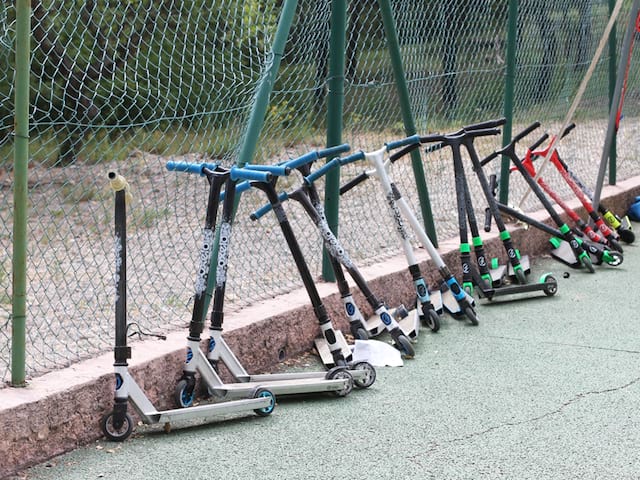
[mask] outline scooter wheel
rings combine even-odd
[[[270,399],[269,403],[266,407],[255,409],[254,408],[254,412],[259,416],[264,417],[270,415],[273,411],[275,407],[276,403],[275,395],[269,390],[264,388],[258,388],[254,391],[253,398],[262,398],[266,397]]]
[[[174,398],[176,405],[182,408],[192,407],[195,395],[193,382],[186,379],[181,379],[177,384],[174,393]]]
[[[436,311],[432,309],[430,309],[423,318],[426,325],[433,333],[437,332],[440,328],[440,318]]]
[[[367,340],[370,338],[369,334],[365,328],[359,327],[353,333],[355,339],[363,340]]]
[[[547,296],[552,296],[556,294],[558,288],[556,279],[552,276],[547,276],[544,281],[545,287],[543,291]]]
[[[395,341],[395,347],[399,349],[402,353],[402,357],[409,359],[415,357],[415,350],[412,345],[409,339],[404,335],[399,335]]]
[[[619,242],[615,239],[613,238],[609,238],[608,240],[607,238],[607,242],[611,249],[612,249],[620,253],[623,253],[623,249]]]
[[[112,441],[116,441],[121,442],[128,438],[132,432],[133,428],[133,421],[131,417],[128,413],[125,413],[122,426],[116,429],[113,423],[115,413],[113,411],[103,416],[100,423],[101,429],[106,438]]]
[[[345,380],[345,384],[343,388],[339,390],[333,391],[334,395],[341,397],[345,397],[352,391],[354,383],[353,376],[343,367],[334,367],[328,371],[325,377],[328,380],[341,379]]]
[[[357,376],[353,377],[354,384],[356,387],[364,389],[370,387],[375,382],[377,374],[375,368],[369,362],[361,361],[356,363],[351,366],[351,370],[358,371],[364,371],[365,373],[362,379]]]
[[[476,326],[479,324],[476,312],[475,311],[471,306],[469,306],[464,309],[464,312],[467,317],[470,321],[472,326]]]
[[[617,232],[619,235],[621,240],[628,244],[634,243],[635,239],[635,235],[632,230],[626,229],[618,229]]]
[[[609,256],[611,257],[611,261],[607,262],[607,264],[612,266],[616,266],[620,265],[623,261],[624,257],[623,256],[620,252],[613,251],[609,251]]]
[[[583,265],[589,272],[590,273],[595,273],[595,268],[594,270],[593,264],[590,258],[591,257],[586,256],[581,259],[582,266]]]

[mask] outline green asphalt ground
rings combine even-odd
[[[637,310],[640,284],[640,246],[625,246],[624,262],[618,267],[598,266],[595,274],[572,269],[548,257],[532,261],[531,282],[544,272],[553,272],[559,283],[557,295],[551,298],[535,292],[517,300],[479,301],[479,327],[474,327],[445,314],[441,331],[435,335],[422,328],[416,347],[417,356],[400,367],[378,367],[375,385],[342,398],[326,395],[280,398],[272,415],[262,418],[253,415],[219,419],[207,424],[174,429],[167,435],[160,426],[139,426],[128,440],[120,444],[102,440],[21,473],[17,478],[69,480],[107,479],[340,479],[639,479],[640,475],[640,318]],[[315,356],[304,359],[314,370],[322,367]]]

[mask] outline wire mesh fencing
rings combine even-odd
[[[113,336],[113,200],[107,184],[107,171],[116,170],[128,179],[135,199],[129,210],[129,318],[146,331],[182,329],[188,324],[207,192],[205,179],[166,171],[167,160],[214,161],[228,166],[236,161],[261,80],[273,60],[271,49],[283,4],[282,0],[89,2],[33,0],[32,4],[29,200],[27,371],[31,377],[109,350]],[[444,2],[391,1],[417,133],[457,131],[462,125],[503,116],[508,20],[507,3],[489,0],[451,0]],[[581,0],[524,0],[519,2],[513,123],[515,132],[538,119],[551,134],[559,128],[593,57],[609,17],[608,2]],[[326,144],[330,18],[333,2],[301,0],[297,8],[254,157],[254,163],[272,164],[322,147]],[[348,1],[345,53],[343,139],[355,149],[372,150],[406,135],[384,27],[378,2]],[[267,200],[259,191],[243,193],[234,228],[226,303],[232,310],[302,285],[273,215],[252,222],[248,215]],[[0,7],[0,197],[0,379],[9,379],[11,349],[12,182],[15,6],[5,0]],[[339,238],[358,265],[368,265],[401,252],[378,185],[369,180],[341,198]],[[608,120],[610,50],[604,49],[575,115],[576,129],[561,144],[562,157],[590,186],[595,182]],[[451,154],[443,150],[422,155],[438,239],[457,235]],[[638,173],[638,54],[633,51],[618,138],[617,180]],[[321,275],[321,239],[300,207],[285,205],[312,272]],[[408,160],[395,163],[391,175],[420,217],[413,173]],[[621,46],[631,1],[622,10],[617,30],[617,61],[627,60]],[[515,203],[526,193],[526,185],[513,173],[508,197]],[[478,143],[481,154],[489,154],[501,145],[500,136]],[[471,178],[472,197],[479,212],[487,205],[476,182]],[[340,172],[344,182],[368,167],[354,163]],[[566,196],[571,194],[551,169],[546,180]],[[284,190],[300,184],[296,175],[280,184]],[[521,208],[540,208],[532,197]],[[486,168],[499,173],[497,162]]]

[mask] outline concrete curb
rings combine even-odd
[[[0,424],[2,428],[0,439],[0,478],[4,478],[18,471],[89,443],[101,437],[98,419],[113,406],[113,356],[112,352],[33,379],[26,388],[6,388],[0,390]],[[252,372],[267,371],[285,358],[292,358],[310,349],[318,332],[317,322],[305,291],[301,289],[227,315],[225,319],[225,338],[246,369]],[[130,369],[152,402],[160,409],[172,407],[172,390],[182,371],[185,342],[185,331],[170,333],[166,341],[148,341],[134,344]],[[402,255],[363,269],[362,272],[375,292],[384,292],[383,298],[392,306],[402,303],[408,306],[413,302],[414,290]],[[618,212],[624,212],[635,196],[640,195],[640,176],[604,188],[601,199]],[[548,251],[548,235],[537,230],[509,225],[515,243],[527,254],[534,257]],[[348,332],[348,324],[342,313],[342,304],[335,285],[320,283],[317,288],[336,327]],[[439,251],[452,270],[458,270],[458,239],[451,239],[440,243]],[[483,236],[488,255],[503,257],[502,247],[496,232]],[[426,253],[419,248],[417,254],[430,285],[439,279]],[[366,303],[359,291],[355,291],[356,300],[367,315]],[[550,224],[546,211],[537,211],[533,217]],[[570,205],[582,213],[578,201],[570,201]]]

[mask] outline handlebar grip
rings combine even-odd
[[[247,180],[241,182],[236,184],[235,189],[235,193],[240,193],[245,191],[251,188],[251,183]],[[223,201],[225,197],[225,191],[220,192],[219,201]]]
[[[132,202],[133,198],[131,192],[130,187],[126,179],[121,175],[114,171],[109,171],[108,173],[109,183],[114,192],[116,192],[124,190],[125,194],[125,201],[127,204]]]
[[[250,215],[250,219],[254,221],[259,219],[267,213],[272,210],[272,203],[268,203],[263,206],[254,212]],[[277,196],[280,202],[284,202],[289,198],[287,192],[283,192]]]
[[[569,134],[576,126],[576,124],[572,122],[572,123],[568,125],[564,131],[562,132],[561,137],[563,137]]]
[[[311,151],[301,156],[291,160],[287,161],[281,164],[293,170],[308,163],[311,163],[319,158],[317,151]]]
[[[425,135],[420,137],[420,144],[433,143],[439,142],[447,144],[446,143],[447,139],[447,135],[439,134],[428,134],[430,135]]]
[[[403,139],[387,142],[385,144],[386,150],[389,151],[405,146],[417,144],[421,143],[421,137],[417,134],[410,136]]]
[[[484,129],[479,129],[465,130],[464,135],[467,137],[476,138],[474,137],[487,136],[498,135],[500,132],[500,130],[496,128],[488,128]]]
[[[265,165],[245,164],[242,168],[258,171],[262,171],[267,172],[275,176],[288,176],[292,170],[290,168],[284,165]]]
[[[328,162],[324,165],[304,178],[304,182],[308,185],[312,184],[316,180],[324,175],[329,171],[336,167],[340,166],[340,158],[336,157]]]
[[[499,151],[495,151],[482,160],[481,159],[480,166],[482,167],[490,162],[497,157],[500,153]]]
[[[406,155],[419,146],[417,145],[410,145],[394,153],[389,157],[390,162],[393,163],[399,159]],[[425,148],[425,153],[431,153],[441,149],[445,147],[445,143],[439,142],[441,143],[436,143],[429,146]]]
[[[362,172],[362,173],[355,177],[351,180],[342,186],[341,186],[339,190],[339,194],[341,195],[347,192],[351,189],[366,180],[369,176],[366,172]]]
[[[197,174],[204,175],[203,171],[204,167],[215,171],[218,165],[214,163],[196,163],[182,162],[168,161],[166,165],[167,170]]]
[[[364,160],[365,158],[365,153],[361,150],[359,151],[354,153],[348,156],[339,158],[340,165],[343,166],[357,161]]]
[[[389,159],[391,163],[393,163],[404,156],[416,149],[420,146],[420,143],[415,143],[417,144],[412,144],[407,146],[400,150],[390,155]]]
[[[341,166],[361,160],[365,159],[365,155],[363,151],[360,151],[346,157],[337,157],[331,160],[321,167],[304,178],[305,183],[309,185],[332,169]]]
[[[514,145],[535,130],[541,126],[540,122],[536,121],[512,138],[510,145]]]
[[[316,151],[318,158],[324,158],[336,156],[340,155],[342,153],[348,152],[351,148],[349,144],[343,144],[334,146],[323,149]]]
[[[545,141],[549,138],[549,134],[548,133],[544,133],[536,142],[535,141],[532,145],[528,147],[528,150],[533,151],[537,148]]]
[[[268,182],[273,176],[270,172],[256,170],[234,166],[230,170],[230,176],[231,180],[235,181],[240,180],[244,180],[264,182]]]
[[[466,131],[491,129],[496,128],[505,124],[507,119],[503,117],[503,118],[482,122],[465,126],[462,128]]]

